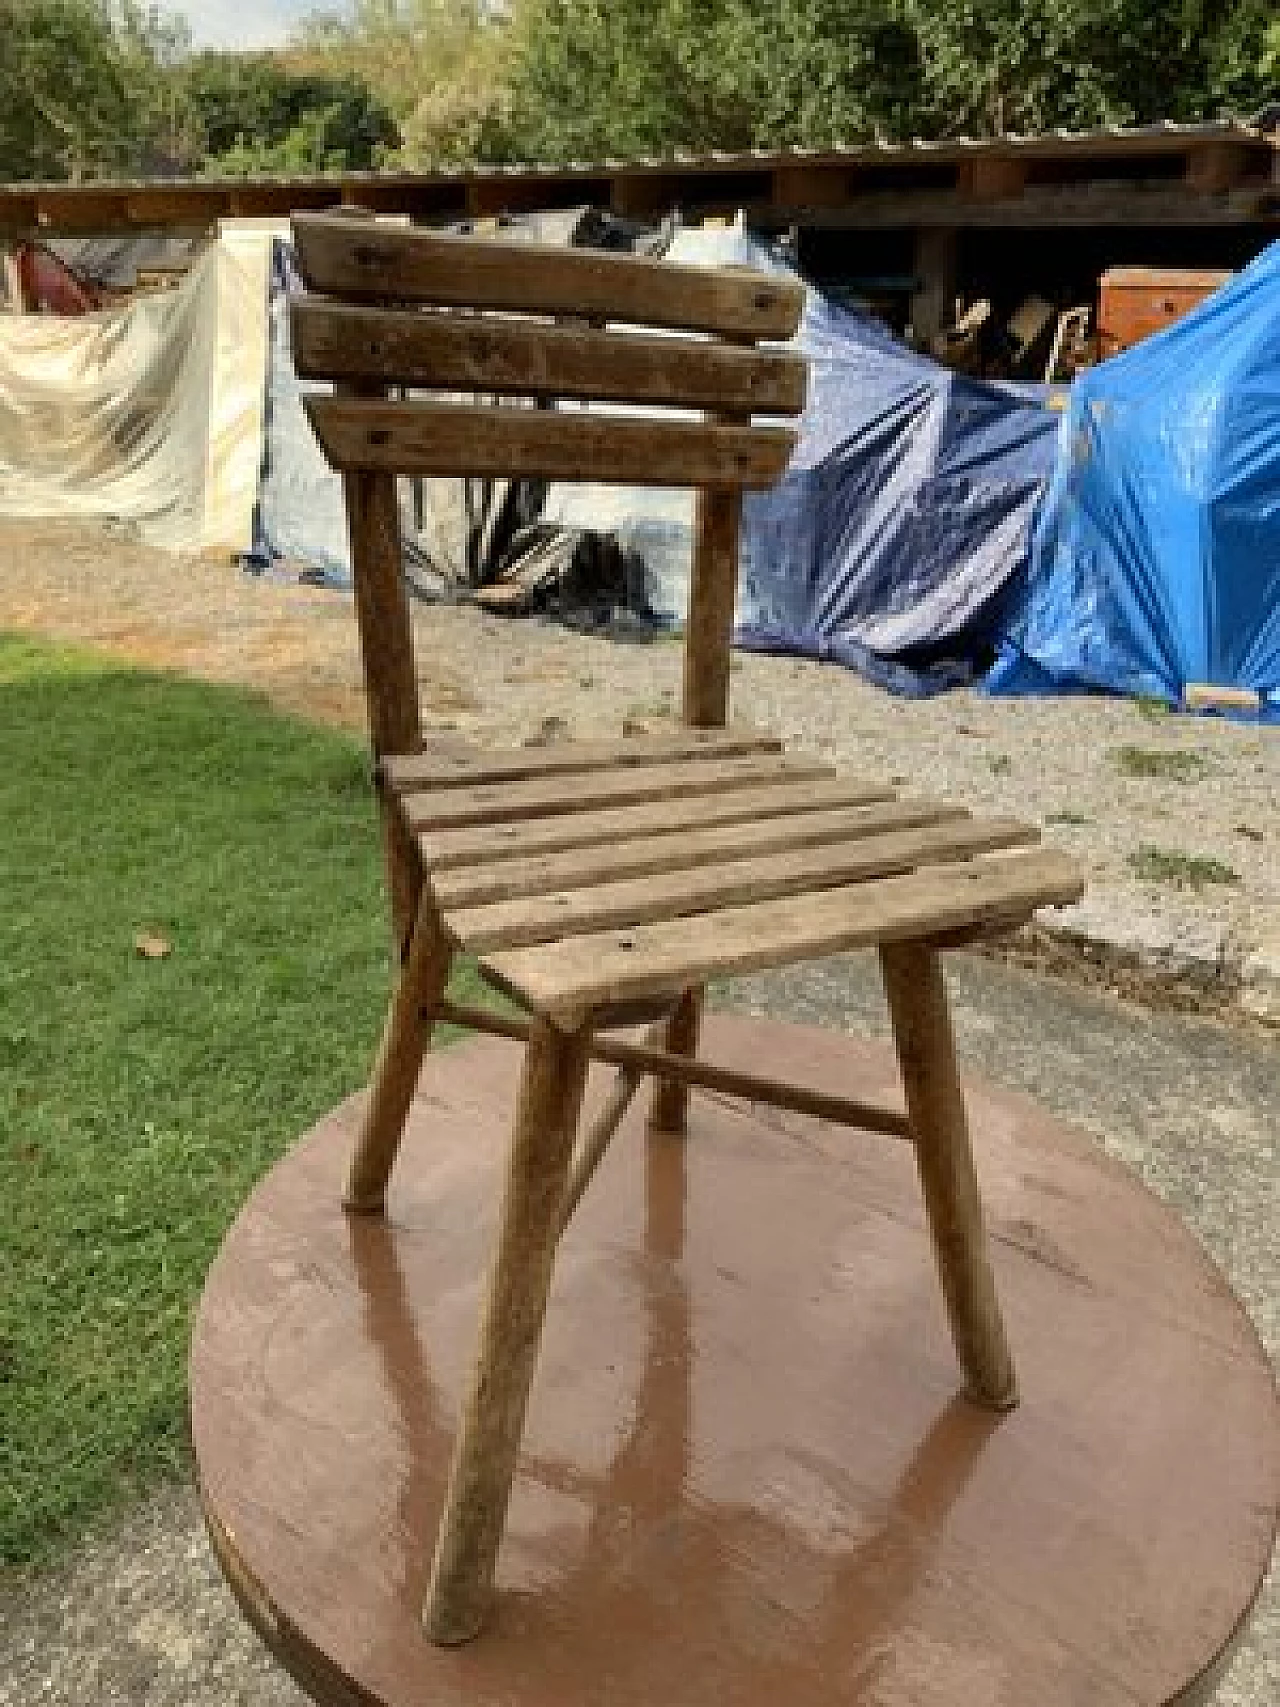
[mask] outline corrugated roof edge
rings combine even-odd
[[[193,177],[98,179],[73,184],[62,181],[13,181],[0,183],[0,195],[81,195],[166,189],[218,192],[239,188],[367,183],[385,185],[474,178],[587,177],[627,172],[714,171],[806,164],[911,161],[923,156],[933,160],[1009,153],[1108,152],[1116,148],[1138,152],[1203,141],[1236,141],[1280,148],[1280,109],[1279,105],[1257,115],[1257,122],[1225,119],[1181,123],[1170,121],[1135,127],[1115,126],[1076,131],[1060,129],[1045,133],[1008,134],[997,137],[914,138],[901,142],[878,140],[820,148],[695,153],[676,151],[669,155],[569,163],[536,162],[505,164],[479,162],[437,166],[418,171],[352,171],[244,178]]]

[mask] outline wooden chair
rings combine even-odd
[[[803,307],[801,287],[778,277],[682,268],[647,259],[448,237],[341,216],[302,215],[293,224],[307,296],[294,306],[294,353],[301,376],[336,381],[336,393],[307,404],[323,450],[343,476],[372,741],[378,767],[389,883],[402,968],[377,1059],[345,1200],[349,1211],[380,1214],[433,1022],[448,1019],[519,1038],[526,1050],[500,1226],[470,1392],[460,1422],[424,1615],[428,1635],[442,1645],[470,1640],[484,1623],[560,1234],[643,1076],[657,1078],[651,1121],[662,1130],[683,1129],[691,1084],[799,1110],[913,1141],[947,1311],[968,1394],[988,1408],[1015,1404],[1016,1383],[987,1257],[939,953],[1080,895],[1077,871],[1025,826],[839,777],[823,762],[785,755],[772,737],[726,724],[742,491],[772,485],[785,471],[793,434],[751,417],[795,415],[803,405],[806,372],[800,359],[759,345],[792,335]],[[401,551],[396,476],[522,476],[697,488],[697,521],[685,647],[683,730],[653,737],[475,753],[423,745]],[[907,1115],[698,1060],[699,1021],[706,981],[868,946],[878,948],[899,1053]],[[460,951],[522,1009],[515,1021],[449,1002],[450,963]],[[617,1089],[574,1147],[586,1073],[593,1058],[617,1067]],[[509,398],[638,405],[645,414],[501,406]],[[400,388],[477,395],[472,403],[405,400]],[[615,1033],[637,1022],[650,1024],[642,1042]]]

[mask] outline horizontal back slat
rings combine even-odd
[[[311,290],[356,301],[392,301],[578,317],[751,339],[785,339],[795,332],[803,309],[804,287],[787,279],[745,271],[694,268],[627,254],[460,237],[327,214],[297,214],[292,224],[302,278]]]
[[[373,381],[446,391],[464,391],[670,405],[678,407],[791,415],[804,408],[807,369],[801,357],[688,338],[605,331],[537,322],[400,310],[300,299],[292,307],[294,364],[302,378]]]
[[[313,427],[329,461],[339,469],[375,469],[411,476],[467,475],[673,487],[769,488],[782,477],[795,439],[786,427],[742,427],[658,417],[633,418],[476,405],[400,403],[313,396],[306,406]]]

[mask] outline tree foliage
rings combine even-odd
[[[668,154],[675,150],[813,147],[878,138],[982,136],[1070,127],[1249,114],[1280,94],[1280,29],[1275,0],[357,0],[350,14],[313,17],[281,54],[191,54],[185,26],[166,22],[147,0],[0,0],[0,177],[80,178],[134,172],[288,172],[370,167],[393,158],[410,166],[517,158],[552,161]]]
[[[0,0],[0,172],[11,178],[79,179],[111,172],[142,171],[153,163],[153,133],[162,130],[160,83],[185,41],[185,33],[134,4],[110,5],[104,0]]]
[[[1273,88],[1278,54],[1273,0],[693,0],[537,0],[516,12],[506,151],[553,159],[687,148],[813,146],[878,137],[974,135],[1246,113],[1262,105]]]
[[[190,54],[188,31],[134,0],[0,0],[0,179],[82,179],[112,175],[187,172],[305,171],[374,166],[401,140],[390,110],[359,75],[293,68],[273,54]]]
[[[505,114],[508,75],[506,14],[495,10],[491,0],[357,0],[350,16],[320,15],[302,26],[291,45],[290,60],[298,66],[355,76],[377,90],[390,107],[403,133],[402,160],[410,165],[471,159],[490,151]]]
[[[389,110],[360,77],[347,73],[291,70],[272,54],[203,53],[187,61],[177,73],[180,98],[189,116],[195,160],[209,174],[291,173],[372,168],[399,144],[399,133]]]

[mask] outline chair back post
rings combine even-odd
[[[371,747],[376,764],[388,755],[418,752],[422,741],[414,646],[407,590],[403,574],[399,507],[395,476],[384,471],[350,470],[343,475],[357,619]],[[392,800],[380,795],[384,854],[394,939],[399,956],[403,960],[416,916],[421,870],[417,848]]]
[[[736,598],[742,503],[740,491],[702,488],[696,496],[695,530],[685,642],[683,682],[683,721],[691,727],[723,727],[728,721],[730,691],[732,630]]]
[[[691,727],[724,727],[728,721],[731,687],[731,644],[738,583],[743,499],[741,488],[701,488],[695,496],[695,526],[685,638],[682,708],[684,722]],[[750,424],[749,410],[716,411],[709,418],[727,425]],[[742,338],[733,341],[754,350],[755,340]]]
[[[300,378],[334,381],[336,395],[307,399],[309,419],[332,466],[343,471],[372,743],[377,758],[421,749],[411,623],[401,569],[396,477],[490,476],[695,488],[698,496],[685,651],[683,716],[695,728],[726,724],[743,489],[767,489],[783,475],[795,436],[776,420],[804,407],[806,364],[771,345],[796,331],[804,296],[797,282],[741,270],[691,268],[642,257],[461,238],[342,215],[298,214],[293,223],[299,266],[309,294],[292,305],[294,360]],[[394,813],[384,813],[393,912],[402,945],[414,916],[419,877],[417,853]],[[494,406],[511,397],[544,405],[534,409]]]
[[[408,597],[404,581],[397,488],[394,473],[354,469],[342,473],[368,728],[375,767],[387,756],[418,751],[422,743],[414,645]],[[379,786],[381,831],[394,945],[399,962],[405,961],[415,919],[421,878],[421,859],[398,811]],[[335,384],[335,394],[350,398],[386,399],[387,387],[370,381],[348,379]],[[373,221],[373,210],[347,203],[340,211],[344,219]]]

